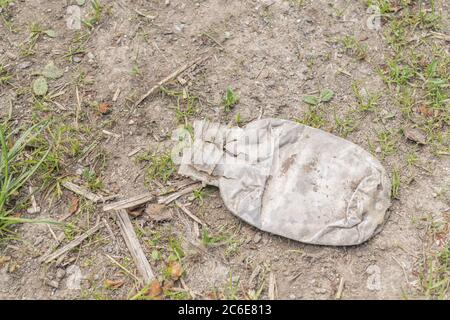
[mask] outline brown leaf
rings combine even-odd
[[[71,215],[75,213],[78,209],[79,205],[79,198],[75,197],[74,196],[71,200],[70,206],[69,209],[69,215]]]
[[[125,282],[125,280],[124,279],[120,279],[114,280],[107,279],[104,283],[105,287],[109,289],[117,289],[121,287]]]
[[[98,105],[98,111],[103,114],[106,114],[110,112],[111,110],[111,105],[107,103],[103,102]]]
[[[171,212],[163,205],[155,203],[151,203],[149,204],[148,204],[145,210],[145,212],[148,216],[150,220],[155,221],[157,222],[171,220],[172,216]]]
[[[169,263],[167,270],[167,272],[170,276],[172,280],[178,280],[181,276],[183,272],[183,269],[180,263],[176,261],[173,261]]]
[[[150,297],[151,298],[158,298],[162,293],[162,289],[160,284],[158,280],[154,280],[150,283],[147,293],[146,291],[146,296]]]
[[[0,267],[4,264],[10,261],[11,259],[11,257],[9,256],[0,256]]]
[[[127,213],[132,217],[137,217],[141,215],[142,215],[143,211],[143,208],[135,208],[133,209],[127,209]]]
[[[419,144],[426,144],[426,135],[422,132],[420,130],[411,128],[408,128],[404,130],[404,134],[407,139],[415,142]]]
[[[163,285],[163,289],[166,290],[170,290],[174,285],[174,281],[170,279],[166,279],[165,281],[164,279]]]
[[[14,262],[10,262],[8,267],[8,271],[9,273],[13,273],[18,270],[19,265],[18,264]]]
[[[433,115],[433,111],[429,109],[426,105],[422,104],[423,105],[419,106],[418,110],[421,115],[428,117],[432,117]]]

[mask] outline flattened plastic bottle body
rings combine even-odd
[[[384,169],[377,159],[358,146],[348,141],[323,131],[289,121],[269,118],[252,122],[243,128],[231,128],[206,122],[195,122],[194,144],[184,152],[180,173],[219,187],[221,196],[227,208],[234,214],[259,229],[305,243],[340,246],[360,244],[378,232],[387,218],[387,210],[390,205],[390,182]]]

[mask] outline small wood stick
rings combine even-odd
[[[102,201],[103,199],[102,197],[95,194],[71,182],[67,181],[66,181],[62,183],[63,186],[69,190],[86,198],[96,203]]]
[[[154,86],[146,93],[135,103],[134,107],[136,107],[150,95],[153,93],[160,87],[166,83],[174,79],[183,72],[189,68],[209,58],[209,56],[205,56],[207,57],[200,57],[191,62],[188,63],[182,66],[176,70],[160,81]]]
[[[175,204],[187,215],[193,220],[199,224],[202,224],[200,225],[205,226],[205,223],[204,223],[197,217],[193,214],[182,204],[178,201],[175,201]]]
[[[96,232],[102,227],[102,226],[101,222],[95,226],[87,231],[82,235],[78,237],[63,247],[57,250],[53,253],[47,256],[41,257],[41,259],[40,260],[46,262],[44,263],[48,263],[64,254],[74,248],[81,244],[84,240],[92,235]]]
[[[78,123],[79,115],[81,111],[81,103],[79,95],[78,86],[76,86],[76,93],[77,103],[76,114],[75,125],[77,129],[78,127]]]
[[[110,235],[114,242],[115,241],[116,243],[117,239],[108,222],[104,217],[102,220]]]
[[[341,299],[344,287],[345,281],[344,277],[341,276],[341,277],[339,285],[335,298],[337,299]]]
[[[270,271],[269,278],[269,283],[268,296],[270,300],[273,300],[277,299],[278,293],[275,276],[272,271],[271,273]]]
[[[138,271],[142,278],[144,285],[150,283],[155,277],[150,265],[140,245],[135,232],[132,224],[127,212],[123,209],[116,211],[118,219],[117,220],[119,226],[123,237],[127,246],[136,265]]]
[[[118,201],[108,204],[103,207],[103,211],[117,210],[124,209],[130,209],[154,200],[155,198],[154,194],[149,193],[145,193],[130,198]]]
[[[47,226],[51,234],[57,243],[59,244],[59,241],[56,235],[53,230],[50,226],[50,225],[47,224]]]
[[[121,91],[121,89],[119,88],[117,88],[116,92],[115,92],[113,97],[112,100],[114,102],[116,102]]]
[[[165,196],[158,197],[157,203],[161,204],[165,204],[166,205],[174,201],[180,197],[193,191],[197,189],[201,186],[201,183],[195,183],[183,189]]]

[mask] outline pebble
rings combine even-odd
[[[10,59],[15,60],[17,59],[17,56],[12,53],[11,53],[7,51],[6,51],[5,55],[9,57]]]
[[[70,276],[67,278],[67,282],[66,284],[68,289],[73,290],[77,290],[81,289],[81,282],[83,278],[81,271],[79,267],[75,265],[72,265],[67,268],[67,274]]]
[[[180,33],[183,32],[185,25],[181,23],[179,24],[175,24],[174,27],[176,33]]]
[[[260,233],[258,232],[254,235],[253,240],[254,243],[259,243],[261,241],[262,237]]]
[[[56,278],[58,279],[62,279],[65,275],[66,273],[64,269],[62,268],[58,268],[56,272]]]
[[[90,51],[89,53],[87,53],[88,62],[91,63],[92,63],[96,60],[95,59],[94,53],[93,55]]]
[[[365,272],[369,274],[366,285],[367,289],[371,290],[372,291],[380,291],[381,289],[381,272],[380,268],[376,265],[370,265]]]
[[[423,145],[426,144],[427,137],[426,136],[424,133],[417,129],[416,129],[409,128],[404,130],[404,134],[407,139]]]
[[[73,56],[73,61],[76,63],[78,63],[82,61],[82,58],[77,56],[75,56],[74,58]]]
[[[34,246],[38,246],[40,244],[44,241],[44,237],[38,237],[33,244]]]
[[[50,280],[46,281],[46,284],[51,287],[56,289],[59,288],[59,282],[56,280]]]
[[[327,293],[327,290],[324,288],[315,288],[315,292],[319,294],[323,294]]]
[[[33,64],[29,61],[25,61],[23,62],[18,64],[17,67],[20,69],[24,69],[28,68]]]

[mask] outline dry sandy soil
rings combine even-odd
[[[425,0],[422,8],[417,1],[373,1],[383,12],[379,28],[371,28],[367,1],[196,0],[112,1],[101,0],[97,18],[89,0],[79,6],[76,1],[2,1],[0,27],[0,62],[11,77],[0,85],[0,115],[5,119],[10,109],[12,126],[27,126],[41,119],[53,119],[48,130],[43,131],[41,145],[50,148],[52,157],[19,194],[26,198],[32,185],[40,213],[28,214],[29,201],[13,213],[28,218],[59,220],[67,216],[63,224],[28,223],[12,226],[0,245],[0,299],[104,299],[153,298],[178,299],[188,298],[269,299],[269,287],[276,285],[275,298],[286,299],[360,299],[449,298],[450,272],[448,244],[450,226],[449,107],[448,92],[449,66],[449,2]],[[173,204],[164,209],[172,215],[166,221],[157,221],[145,212],[132,220],[139,240],[164,290],[162,294],[149,292],[136,281],[137,271],[112,214],[103,212],[99,206],[61,187],[61,182],[68,179],[101,195],[120,194],[120,199],[144,192],[164,193],[188,182],[164,156],[175,143],[170,139],[172,131],[181,125],[189,127],[195,119],[209,119],[225,124],[242,125],[260,116],[296,120],[343,137],[367,149],[382,161],[397,187],[388,220],[380,234],[360,246],[342,248],[307,245],[259,231],[234,217],[224,206],[217,189],[210,186],[179,199],[204,223],[198,233],[193,221]],[[56,261],[41,264],[39,257],[65,245],[94,225],[99,220],[108,225]],[[135,107],[134,102],[152,86],[184,64],[208,53],[210,58],[193,67]],[[50,60],[64,73],[56,79],[47,79],[50,91],[43,98],[32,91],[32,84]],[[331,101],[313,107],[304,102],[304,95],[314,95],[326,87],[335,93]],[[77,5],[84,20],[79,30],[67,27],[68,6]],[[229,86],[240,99],[228,112],[224,109],[223,96]],[[436,91],[431,90],[428,77],[445,81]],[[166,268],[182,266],[181,279]],[[100,103],[107,103],[108,113],[99,112]]]

